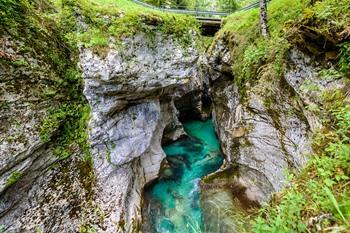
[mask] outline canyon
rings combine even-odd
[[[1,39],[4,49],[0,55],[4,61],[1,65],[0,104],[0,227],[5,232],[156,232],[150,225],[152,221],[151,212],[158,208],[157,203],[150,196],[159,183],[169,178],[178,164],[186,164],[192,157],[172,157],[171,146],[184,141],[190,144],[188,151],[199,150],[190,146],[206,144],[197,140],[216,140],[215,156],[220,161],[206,173],[196,177],[196,208],[200,208],[200,222],[204,224],[205,232],[240,232],[238,217],[267,204],[274,195],[289,186],[288,172],[297,174],[304,168],[313,150],[312,143],[314,133],[322,129],[323,123],[319,116],[307,106],[320,105],[322,91],[346,90],[348,83],[342,78],[326,80],[320,76],[323,66],[297,44],[288,49],[284,70],[280,79],[265,74],[255,82],[239,85],[234,81],[238,78],[232,68],[235,61],[232,45],[225,34],[217,34],[210,45],[204,49],[199,46],[200,36],[196,30],[186,30],[190,39],[185,45],[176,35],[170,35],[154,28],[159,20],[154,16],[144,19],[155,32],[150,35],[141,31],[124,37],[117,43],[111,38],[106,46],[100,51],[80,43],[75,63],[65,55],[68,65],[63,70],[77,69],[82,81],[73,92],[80,96],[77,104],[70,108],[68,103],[76,101],[69,93],[57,91],[52,95],[53,83],[61,85],[59,69],[47,61],[40,46],[52,47],[60,51],[66,51],[67,47],[48,39],[30,52],[24,49],[27,41],[4,30]],[[68,155],[61,153],[61,142],[69,139],[58,134],[78,123],[78,119],[84,120],[82,128],[73,128],[81,134],[73,134]],[[196,136],[187,126],[193,120],[198,124],[213,123],[211,136],[205,135],[206,130]],[[84,18],[77,10],[74,16],[81,30],[87,30]],[[72,77],[67,86],[67,91],[76,80]],[[68,118],[61,117],[62,109],[68,112]],[[212,155],[206,150],[203,158]]]

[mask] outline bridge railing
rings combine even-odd
[[[220,17],[224,17],[229,15],[235,12],[247,10],[259,7],[259,2],[252,4],[242,8],[240,8],[232,12],[222,12],[212,11],[208,11],[197,9],[192,10],[182,9],[167,8],[161,7],[157,7],[153,5],[144,2],[140,0],[131,0],[134,2],[145,7],[153,9],[167,12],[185,14],[197,16],[206,16],[213,17],[215,16]]]

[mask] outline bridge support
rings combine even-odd
[[[201,24],[201,29],[202,35],[207,36],[213,36],[220,30],[222,21],[221,19],[205,18],[201,17],[197,17],[198,22]]]

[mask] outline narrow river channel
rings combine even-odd
[[[222,165],[223,159],[220,153],[220,146],[214,130],[213,124],[211,119],[204,121],[189,121],[184,123],[184,128],[189,137],[175,142],[164,147],[164,150],[167,155],[167,164],[160,174],[160,179],[148,188],[146,196],[148,199],[148,223],[150,232],[167,233],[201,232],[200,230],[203,225],[202,218],[202,210],[200,204],[200,191],[199,182],[201,178],[217,170]]]

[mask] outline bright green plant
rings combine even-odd
[[[349,100],[344,98],[339,92],[333,93],[325,93],[324,98],[323,113],[331,113],[322,116],[326,119],[324,123],[335,130],[319,132],[315,138],[315,143],[316,153],[300,176],[293,178],[293,188],[288,189],[283,191],[282,198],[277,205],[269,206],[262,210],[260,217],[256,218],[254,226],[255,232],[262,232],[266,231],[273,232],[302,232],[306,231],[306,220],[321,213],[330,213],[338,229],[346,229],[349,227],[350,213],[350,197],[349,199],[350,190],[347,185],[350,179],[350,110]],[[321,223],[323,227],[327,227],[330,223],[326,221]],[[291,223],[284,225],[282,223]]]
[[[332,81],[343,77],[343,74],[335,69],[333,68],[329,68],[331,69],[324,69],[319,72],[320,77],[324,80],[328,81]]]
[[[350,71],[350,42],[345,42],[339,45],[340,51],[340,55],[339,53],[340,58],[338,64],[340,71],[345,73],[349,73]]]
[[[16,171],[12,173],[8,178],[6,182],[6,186],[8,187],[11,186],[16,183],[22,178],[23,174],[20,172]]]
[[[104,1],[78,0],[80,1],[64,0],[66,1],[57,4],[61,9],[63,15],[62,19],[64,23],[63,27],[67,29],[66,37],[70,42],[70,44],[81,44],[89,48],[93,48],[97,51],[102,51],[112,45],[118,48],[123,38],[130,37],[140,33],[144,33],[150,42],[154,37],[157,32],[162,32],[166,36],[171,36],[179,41],[181,45],[186,46],[192,44],[192,32],[199,32],[199,26],[194,18],[190,16],[164,13],[159,11],[145,8],[136,7],[132,9],[126,6],[128,2],[122,1],[112,2]],[[77,31],[74,25],[74,20],[71,16],[76,8],[79,8],[89,27],[87,31]],[[110,42],[115,40],[115,44]],[[129,4],[134,5],[130,1]]]

